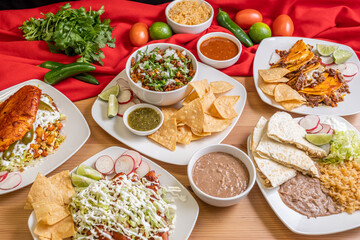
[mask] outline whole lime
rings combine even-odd
[[[172,31],[170,27],[170,26],[163,22],[156,22],[152,24],[149,29],[149,32],[151,39],[155,40],[162,39],[166,39],[172,36]]]
[[[271,31],[270,27],[266,24],[261,22],[257,22],[250,27],[249,31],[249,35],[252,40],[256,43],[260,43],[263,39],[271,37]]]

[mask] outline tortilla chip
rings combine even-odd
[[[41,240],[50,240],[52,238],[48,238],[40,236],[38,238]]]
[[[192,136],[191,141],[195,141],[203,138],[203,136],[198,136],[194,134],[192,134]]]
[[[191,81],[189,84],[194,90],[200,98],[204,96],[206,93],[210,91],[210,86],[207,79],[202,79],[204,80],[196,81]]]
[[[62,240],[61,236],[60,238],[56,233],[53,233],[52,236],[51,240]]]
[[[204,111],[203,109],[199,98],[197,98],[179,110],[176,114],[176,121],[179,122],[184,123],[190,127],[190,128],[194,129],[198,132],[202,132],[202,130],[204,119]]]
[[[203,108],[204,112],[210,114],[210,110],[211,106],[216,99],[215,95],[213,94],[211,90],[203,96],[200,100],[201,104]]]
[[[186,126],[181,126],[177,128],[177,141],[178,143],[182,143],[187,145],[190,144],[192,138],[192,134],[191,130],[188,126],[184,125]]]
[[[302,105],[306,103],[301,101],[295,100],[290,100],[288,101],[283,101],[279,103],[287,110],[290,111],[297,107],[301,106]]]
[[[269,69],[259,69],[258,72],[259,74],[265,82],[269,83],[280,82],[286,82],[290,80],[286,78],[283,78],[286,74],[290,72],[288,69],[284,68],[273,68]]]
[[[162,107],[161,110],[164,116],[164,121],[165,121],[169,119],[173,116],[175,116],[175,115],[178,110],[178,109],[170,107]]]
[[[238,100],[241,96],[228,96],[224,95],[216,99],[210,109],[210,112],[212,116],[225,119],[232,119],[236,117],[238,115],[233,106]]]
[[[215,81],[210,83],[210,88],[214,94],[219,94],[227,92],[234,88],[235,87],[231,84],[225,81]]]
[[[67,208],[63,205],[59,205],[55,203],[47,202],[34,202],[33,205],[34,211],[38,222],[42,221],[45,224],[52,225],[60,221],[66,217],[70,215],[70,213]]]
[[[182,103],[182,105],[185,105],[189,103],[195,99],[199,97],[197,93],[194,91],[192,92],[186,97]]]
[[[76,233],[75,228],[72,217],[68,216],[59,222],[53,225],[48,225],[41,222],[38,223],[35,228],[34,233],[41,237],[50,238],[54,235],[62,239],[67,238],[72,236]]]
[[[165,147],[172,151],[176,150],[177,132],[176,118],[171,118],[167,120],[166,120],[160,128],[154,133],[147,137],[151,139]]]
[[[69,170],[65,170],[67,171],[63,171],[54,175],[49,178],[51,182],[56,188],[63,198],[65,204],[69,204],[71,201],[72,196],[75,194],[75,191],[73,186],[72,185]]]
[[[64,200],[57,188],[52,184],[50,179],[46,178],[45,176],[40,173],[39,173],[36,178],[30,190],[26,200],[26,204],[24,208],[27,209],[33,209],[33,208],[32,204],[36,202],[50,202],[55,203],[63,206]]]
[[[202,132],[204,131],[199,132],[194,129],[191,128],[192,133],[197,136],[202,137],[211,135],[211,132]]]
[[[297,100],[303,102],[307,101],[295,90],[288,85],[286,84],[278,84],[275,89],[274,92],[274,97],[276,102],[279,102],[293,100]]]
[[[232,123],[232,119],[222,119],[216,118],[210,115],[206,114],[205,114],[203,130],[205,132],[220,132],[226,129]]]
[[[274,91],[275,87],[279,84],[277,83],[267,83],[263,82],[259,84],[260,89],[266,94],[270,96],[274,96]]]

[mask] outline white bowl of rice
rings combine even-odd
[[[168,25],[170,26],[175,33],[185,33],[196,34],[201,32],[207,29],[211,25],[214,15],[214,11],[212,7],[208,2],[201,0],[175,0],[168,5],[165,11],[166,16]]]

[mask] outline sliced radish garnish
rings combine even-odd
[[[333,128],[331,128],[328,133],[329,134],[334,134],[335,132]]]
[[[140,166],[142,162],[142,158],[141,154],[136,151],[132,150],[129,150],[125,151],[122,155],[122,156],[126,155],[132,157],[135,161],[135,169],[139,167]]]
[[[320,122],[320,118],[316,115],[308,115],[304,117],[299,121],[299,125],[303,127],[307,132],[315,130],[318,126]]]
[[[114,162],[113,160],[110,156],[106,155],[102,155],[104,156],[100,156],[96,161],[94,165],[95,165],[95,169],[101,173],[101,174],[106,175],[112,174],[114,170]]]
[[[5,181],[5,179],[8,175],[9,172],[7,171],[4,171],[0,172],[0,181],[1,183],[4,179]]]
[[[351,82],[354,78],[356,76],[347,77],[345,76],[343,77],[345,82]]]
[[[317,132],[317,133],[321,134],[319,133],[325,134],[329,133],[330,129],[331,131],[331,126],[328,124],[323,124],[325,123],[321,124],[323,128],[321,130]]]
[[[130,88],[129,84],[127,80],[123,78],[119,78],[117,81],[117,83],[120,87],[120,90],[123,91],[127,89],[131,89]]]
[[[327,66],[331,65],[335,62],[334,61],[332,56],[325,57],[321,56],[321,64]]]
[[[332,64],[334,65],[330,65],[329,68],[331,68],[340,72],[341,72],[341,73],[345,71],[347,67],[345,64]]]
[[[136,97],[134,97],[132,101],[136,104],[140,104],[142,102]]]
[[[118,103],[121,104],[125,104],[131,101],[133,97],[133,92],[131,90],[127,89],[123,91],[120,91],[118,98]]]
[[[314,134],[318,133],[323,129],[323,125],[322,124],[318,124],[318,125],[315,129],[311,131],[307,131],[307,133]]]
[[[117,115],[121,117],[123,117],[124,114],[127,109],[132,106],[136,104],[135,103],[131,101],[128,103],[124,104],[120,104],[119,107],[118,113]]]
[[[276,63],[280,60],[280,57],[275,51],[271,56],[269,63],[269,65],[272,65]]]
[[[16,187],[21,183],[22,179],[20,173],[16,172],[11,172],[7,175],[6,179],[1,182],[0,187],[1,190],[8,190],[12,189]]]
[[[117,174],[121,173],[125,173],[127,175],[131,173],[135,170],[135,161],[131,156],[125,155],[121,155],[115,162],[115,173]]]
[[[140,165],[135,171],[138,175],[140,179],[141,178],[143,177],[150,171],[150,167],[148,163],[144,161],[142,161],[142,163]]]
[[[345,62],[346,68],[346,69],[342,72],[345,78],[346,77],[351,77],[355,76],[358,72],[359,71],[359,67],[354,63],[350,62],[346,63]]]

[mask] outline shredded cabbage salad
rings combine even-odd
[[[360,137],[358,133],[356,131],[352,130],[348,130],[346,131],[335,131],[333,138],[330,143],[330,152],[328,156],[323,159],[322,158],[322,162],[327,163],[341,163],[346,160],[350,160],[349,161],[360,158]]]
[[[128,176],[124,175],[114,180],[101,180],[91,184],[86,188],[75,195],[72,200],[70,208],[74,222],[77,227],[77,232],[73,239],[99,239],[99,234],[110,239],[109,232],[118,232],[132,239],[147,239],[151,238],[160,240],[163,238],[159,234],[171,231],[174,227],[176,206],[168,201],[165,197],[167,193],[166,189],[161,187],[157,188],[148,188],[155,185],[159,186],[158,182],[149,181],[144,177],[139,180],[135,172]]]

